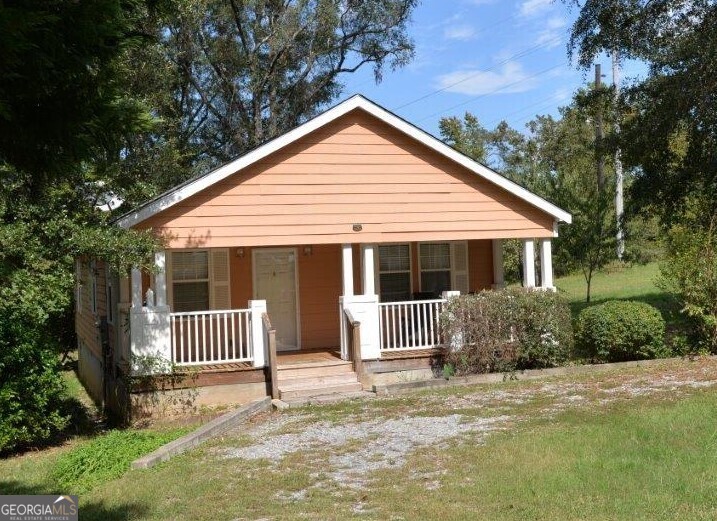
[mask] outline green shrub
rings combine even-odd
[[[160,432],[155,431],[121,430],[111,431],[82,444],[59,457],[51,473],[51,479],[56,488],[64,493],[82,494],[103,483],[120,477],[129,469],[132,461],[151,452],[186,433],[189,429],[176,429]]]
[[[61,315],[70,299],[62,294],[66,288],[53,276],[32,278],[28,273],[19,270],[7,277],[0,276],[0,332],[0,453],[46,442],[65,428],[69,419],[64,404],[66,398],[64,382],[59,371],[58,354],[58,339],[53,331],[46,329],[51,318]]]
[[[449,301],[441,318],[442,333],[446,339],[452,339],[455,349],[449,349],[446,361],[454,366],[457,374],[465,374],[560,366],[568,360],[573,347],[573,339],[570,312],[564,300],[554,292],[527,291],[518,287],[497,291],[485,291],[475,295],[460,296]]]
[[[665,357],[667,353],[664,343],[665,322],[658,309],[648,304],[634,301],[609,301],[586,309],[580,313],[577,323],[576,341],[581,354],[591,360],[599,362],[614,362]]]
[[[682,312],[688,319],[685,323],[690,341],[689,352],[706,351],[717,353],[717,215],[706,229],[696,225],[679,224],[673,227],[667,236],[667,258],[661,265],[661,277],[659,285],[674,295],[682,306]]]

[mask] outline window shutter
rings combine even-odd
[[[229,268],[229,253],[228,249],[211,249],[211,284],[212,288],[211,297],[212,309],[217,310],[222,310],[231,309],[230,283]]]
[[[460,291],[461,294],[467,294],[469,291],[468,268],[468,249],[466,241],[456,242],[451,243],[452,284],[452,289],[455,291]]]

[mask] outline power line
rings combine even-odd
[[[440,115],[457,108],[474,102],[480,99],[497,93],[511,87],[518,85],[536,77],[540,76],[567,64],[566,62],[561,62],[561,63],[540,71],[532,75],[522,78],[519,80],[502,86],[489,92],[473,97],[468,100],[436,112],[417,120],[416,122],[421,122],[433,117]]]
[[[499,62],[488,68],[478,70],[471,74],[453,83],[430,92],[413,100],[393,108],[393,110],[399,110],[440,93],[485,73],[491,71],[516,59],[522,58],[531,54],[543,48],[550,46],[555,43],[559,43],[564,40],[564,36],[559,36],[547,41],[520,51]]]
[[[551,107],[554,103],[560,103],[571,97],[573,93],[570,93],[559,96],[554,94],[530,104],[522,107],[519,109],[510,113],[506,114],[499,118],[494,119],[486,124],[487,128],[509,118],[515,115],[524,113],[527,110],[531,109],[536,106],[542,105],[546,102],[550,101],[551,103],[545,107],[541,106],[541,110]],[[531,117],[535,114],[529,114],[525,117]],[[526,118],[522,118],[515,121],[521,121]]]

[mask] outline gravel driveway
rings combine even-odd
[[[329,479],[342,486],[359,489],[369,485],[373,472],[404,466],[411,453],[427,447],[438,448],[449,443],[465,441],[480,443],[495,432],[513,427],[532,419],[548,417],[572,408],[603,407],[614,402],[652,395],[664,399],[673,399],[699,389],[717,385],[717,361],[710,358],[693,362],[685,361],[623,371],[613,371],[541,381],[515,382],[486,386],[464,387],[369,399],[336,405],[314,406],[272,413],[248,429],[244,426],[234,433],[245,441],[239,446],[224,446],[215,450],[215,457],[265,461],[277,466],[288,456],[300,452],[317,460],[316,487]],[[439,486],[437,481],[420,476],[429,488]],[[301,500],[302,493],[293,493],[288,500]]]

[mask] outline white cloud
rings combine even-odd
[[[539,45],[544,45],[549,49],[559,46],[562,42],[565,31],[564,30],[567,24],[565,20],[561,17],[551,17],[539,32],[535,43]]]
[[[554,0],[523,0],[519,5],[519,12],[521,16],[528,17],[534,16],[550,8]]]
[[[536,81],[528,76],[518,62],[508,62],[497,71],[460,70],[437,77],[437,87],[447,91],[475,96],[490,93],[508,94],[528,91],[536,87]]]
[[[469,25],[461,24],[463,25],[456,25],[445,27],[443,35],[444,35],[444,38],[451,40],[457,40],[466,41],[474,39],[476,36],[476,32],[474,28]]]

